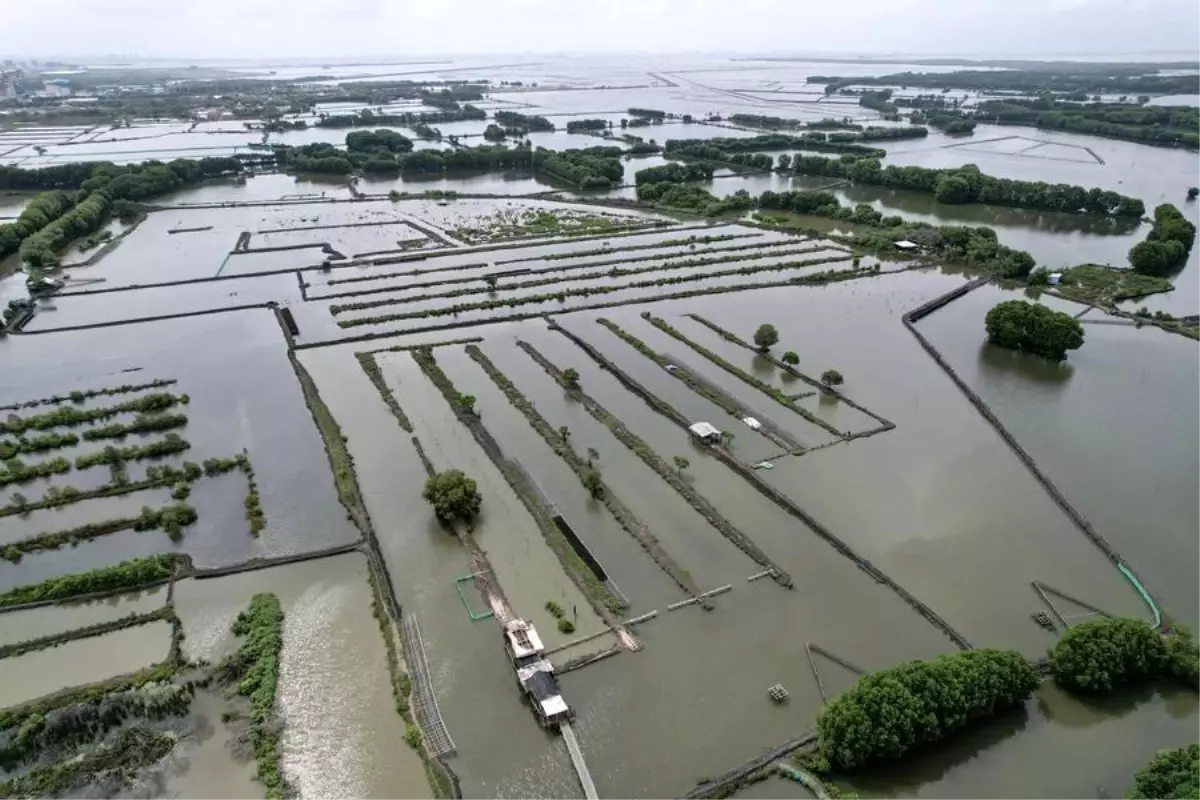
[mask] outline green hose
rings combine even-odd
[[[1121,572],[1133,585],[1141,595],[1153,614],[1154,618],[1154,628],[1157,629],[1161,627],[1162,621],[1161,612],[1153,600],[1131,571],[1122,563],[1118,562],[1117,567]]]

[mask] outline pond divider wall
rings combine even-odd
[[[802,748],[816,743],[819,734],[810,732],[801,736],[784,742],[765,751],[760,755],[710,780],[698,785],[682,796],[687,800],[704,798],[722,794],[724,790],[736,784],[756,772]]]
[[[792,588],[792,577],[771,559],[743,532],[723,516],[711,503],[688,484],[650,448],[593,398],[580,388],[570,389],[571,395],[582,402],[588,412],[612,431],[617,438],[637,455],[677,492],[719,532],[754,562],[773,572],[772,576],[775,581],[786,588]],[[608,363],[606,359],[588,344],[550,320],[546,320],[551,328],[559,331],[615,376],[623,385],[655,407],[659,412],[686,429],[689,423],[677,412]],[[561,371],[528,342],[518,341],[517,345],[554,378],[561,383]]]
[[[1058,487],[1043,473],[1029,453],[1022,447],[980,396],[973,391],[928,339],[918,330],[914,323],[991,280],[987,277],[974,279],[902,315],[903,324],[973,406],[1009,447],[1029,472],[1076,527],[1080,531],[1105,554],[1145,601],[1155,620],[1155,627],[1161,627],[1163,618],[1160,607],[1133,572],[1115,550],[1070,503]]]
[[[961,649],[971,649],[970,643],[931,608],[911,594],[869,561],[856,552],[783,493],[760,477],[755,470],[735,457],[721,445],[709,445],[708,451],[784,510],[799,519],[815,533],[876,580],[890,588],[922,616],[946,635]],[[686,430],[689,422],[676,411],[628,376],[590,345],[549,319],[550,327],[567,337],[629,390],[644,400],[655,411]],[[790,586],[791,578],[778,567],[768,562],[764,566],[778,570]]]

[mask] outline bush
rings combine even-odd
[[[765,352],[772,346],[778,342],[779,336],[775,326],[768,324],[764,324],[759,326],[754,335],[754,342],[760,351]]]
[[[1051,670],[1057,682],[1066,688],[1082,692],[1107,692],[1124,685],[1141,683],[1163,674],[1167,664],[1167,647],[1162,637],[1145,622],[1133,619],[1116,618],[1090,621],[1071,627],[1049,653]]]
[[[1082,325],[1070,315],[1036,304],[1021,300],[1000,302],[990,310],[986,316],[985,325],[990,342],[1006,348],[1027,352],[1060,361],[1064,359],[1068,350],[1078,349],[1085,339]]]
[[[468,477],[460,470],[453,469],[441,472],[429,477],[423,492],[423,498],[434,506],[435,516],[444,523],[457,519],[468,521],[478,514],[482,503],[482,498],[478,492],[476,482]]]
[[[849,770],[875,761],[899,757],[911,749],[942,739],[969,723],[1016,706],[1028,699],[1038,684],[1038,678],[1023,656],[1016,651],[972,650],[925,661],[914,661],[864,676],[850,689],[830,702],[818,717],[819,753],[836,769]]]
[[[557,626],[559,631],[564,634],[568,635],[575,632],[575,624],[570,620],[563,618],[558,620]]]
[[[1164,800],[1181,800],[1200,797],[1200,745],[1194,743],[1187,746],[1171,750],[1161,750],[1135,777],[1135,786],[1128,796],[1132,798],[1156,798]]]
[[[565,612],[559,604],[552,600],[546,602],[545,607],[546,610],[549,614],[557,619],[562,619]]]

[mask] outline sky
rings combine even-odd
[[[405,58],[422,55],[651,52],[704,52],[781,53],[1046,55],[1171,53],[1200,53],[1200,4],[1195,0],[771,0],[357,0],[58,0],[50,4],[0,0],[0,55],[30,57],[105,55],[181,59]]]

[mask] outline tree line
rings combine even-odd
[[[965,90],[978,92],[1011,91],[1033,94],[1045,91],[1068,93],[1074,92],[1138,94],[1195,94],[1200,92],[1200,75],[1164,75],[1152,74],[1158,67],[1104,65],[1098,68],[1078,68],[1035,70],[963,70],[944,73],[923,73],[905,72],[873,77],[809,76],[806,83],[825,84],[825,94],[832,94],[848,86],[892,86]]]
[[[936,169],[914,166],[882,166],[877,159],[844,157],[837,160],[816,156],[797,155],[792,161],[792,168],[795,173],[845,178],[860,183],[905,189],[934,195],[938,202],[959,204],[980,203],[1050,211],[1101,214],[1116,217],[1140,217],[1146,212],[1142,200],[1099,188],[1086,189],[1082,186],[998,178],[984,174],[973,164],[954,169]]]
[[[846,119],[827,118],[817,121],[809,121],[765,115],[737,113],[729,116],[729,121],[735,124],[751,127],[774,129],[842,130],[860,131],[865,128],[860,124],[851,123]]]
[[[344,128],[351,127],[366,127],[382,125],[412,127],[418,124],[428,125],[469,120],[484,120],[487,116],[485,112],[477,107],[469,104],[457,109],[432,112],[406,112],[386,114],[374,112],[370,109],[365,109],[353,114],[323,116],[314,123],[318,127]]]
[[[1060,101],[1052,97],[1044,96],[1034,99],[1010,99],[983,101],[974,110],[974,118],[1006,125],[1023,125],[1161,145],[1180,145],[1192,148],[1200,147],[1200,109],[1193,107],[1162,107],[1116,103],[1096,103],[1084,104]]]
[[[696,181],[707,181],[712,179],[714,169],[709,165],[701,163],[688,163],[684,164],[672,162],[664,165],[646,168],[635,173],[635,184],[640,184],[666,181],[667,182],[684,183]]]
[[[710,216],[758,209],[769,223],[773,212],[784,212],[834,219],[855,224],[866,229],[855,234],[855,242],[867,249],[891,249],[897,241],[914,241],[928,256],[966,265],[1003,277],[1024,278],[1037,265],[1030,253],[1000,244],[995,230],[984,226],[936,226],[921,222],[908,222],[898,216],[885,216],[866,203],[854,207],[842,206],[832,193],[820,191],[764,192],[756,198],[743,190],[720,199],[697,185],[663,181],[638,183],[637,196],[640,201],[666,208],[683,210]]]
[[[109,162],[86,162],[29,170],[13,167],[0,168],[0,188],[55,188],[74,191],[73,198],[62,191],[45,193],[32,200],[29,216],[23,213],[14,223],[0,226],[0,254],[8,255],[19,249],[24,261],[35,267],[46,266],[57,262],[58,252],[73,239],[96,230],[116,211],[124,216],[127,202],[148,199],[198,183],[208,177],[240,173],[243,163],[234,157],[215,157],[195,160],[177,159],[167,163],[152,161],[141,164],[117,166]]]
[[[567,122],[566,129],[568,133],[585,133],[601,131],[606,131],[612,127],[612,123],[603,119],[590,119],[571,120]]]

